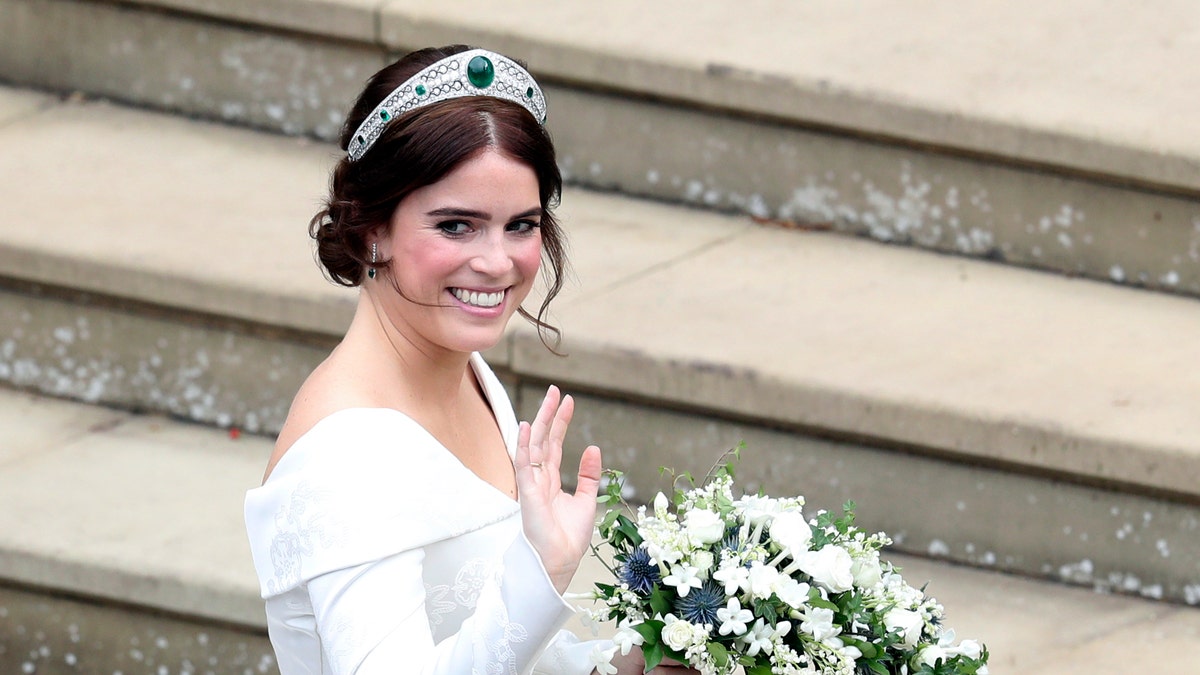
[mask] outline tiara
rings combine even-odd
[[[546,121],[546,105],[543,93],[533,77],[518,63],[500,54],[482,49],[473,49],[444,58],[418,72],[395,89],[362,122],[351,139],[347,150],[351,161],[358,160],[367,152],[392,120],[409,111],[435,103],[456,98],[472,96],[487,96],[504,99],[517,103],[529,111],[541,125]]]

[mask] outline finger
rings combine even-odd
[[[580,460],[575,496],[585,498],[593,503],[597,497],[602,473],[602,456],[599,447],[593,445],[586,448]]]
[[[545,448],[547,436],[550,432],[555,413],[559,406],[560,397],[558,388],[552,385],[548,389],[546,395],[531,427],[529,446],[531,462],[545,463]]]
[[[563,399],[556,413],[550,432],[546,448],[547,453],[546,460],[557,468],[561,464],[562,446],[574,412],[574,398],[568,394]]]
[[[519,424],[519,429],[516,452],[514,459],[514,467],[519,470],[523,468],[528,468],[530,463],[530,452],[529,447],[531,430],[528,422],[521,421]]]

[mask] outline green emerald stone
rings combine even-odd
[[[391,117],[387,110],[381,110],[379,114],[381,119],[385,122],[389,121]]]
[[[361,135],[360,134],[357,138],[357,142],[361,145],[365,144],[365,138]]]
[[[492,62],[487,58],[483,56],[475,56],[469,62],[467,66],[467,77],[471,84],[480,89],[487,87],[493,82],[495,73]]]
[[[426,87],[422,83],[415,86],[414,90],[417,95],[422,97],[426,95],[427,91]]]
[[[526,97],[531,100],[534,96],[534,91],[532,87],[528,87],[526,93]]]

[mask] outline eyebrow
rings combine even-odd
[[[470,218],[480,220],[492,220],[491,214],[486,212],[470,209],[454,207],[443,207],[431,211],[427,213],[428,216],[439,217],[455,217]],[[535,216],[541,216],[544,210],[538,206],[512,216],[511,220],[518,220]]]

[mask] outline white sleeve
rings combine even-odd
[[[593,648],[598,645],[604,648],[612,647],[611,640],[602,640],[580,641],[575,634],[567,630],[560,630],[542,654],[533,669],[533,675],[591,675],[594,671],[590,658]]]
[[[523,535],[518,535],[504,554],[498,575],[482,589],[473,615],[463,622],[459,632],[434,645],[426,612],[422,568],[425,557],[423,549],[411,549],[379,560],[318,575],[307,583],[324,655],[335,675],[460,674],[469,673],[525,675],[533,671],[534,664],[573,611],[552,586],[536,553]]]

